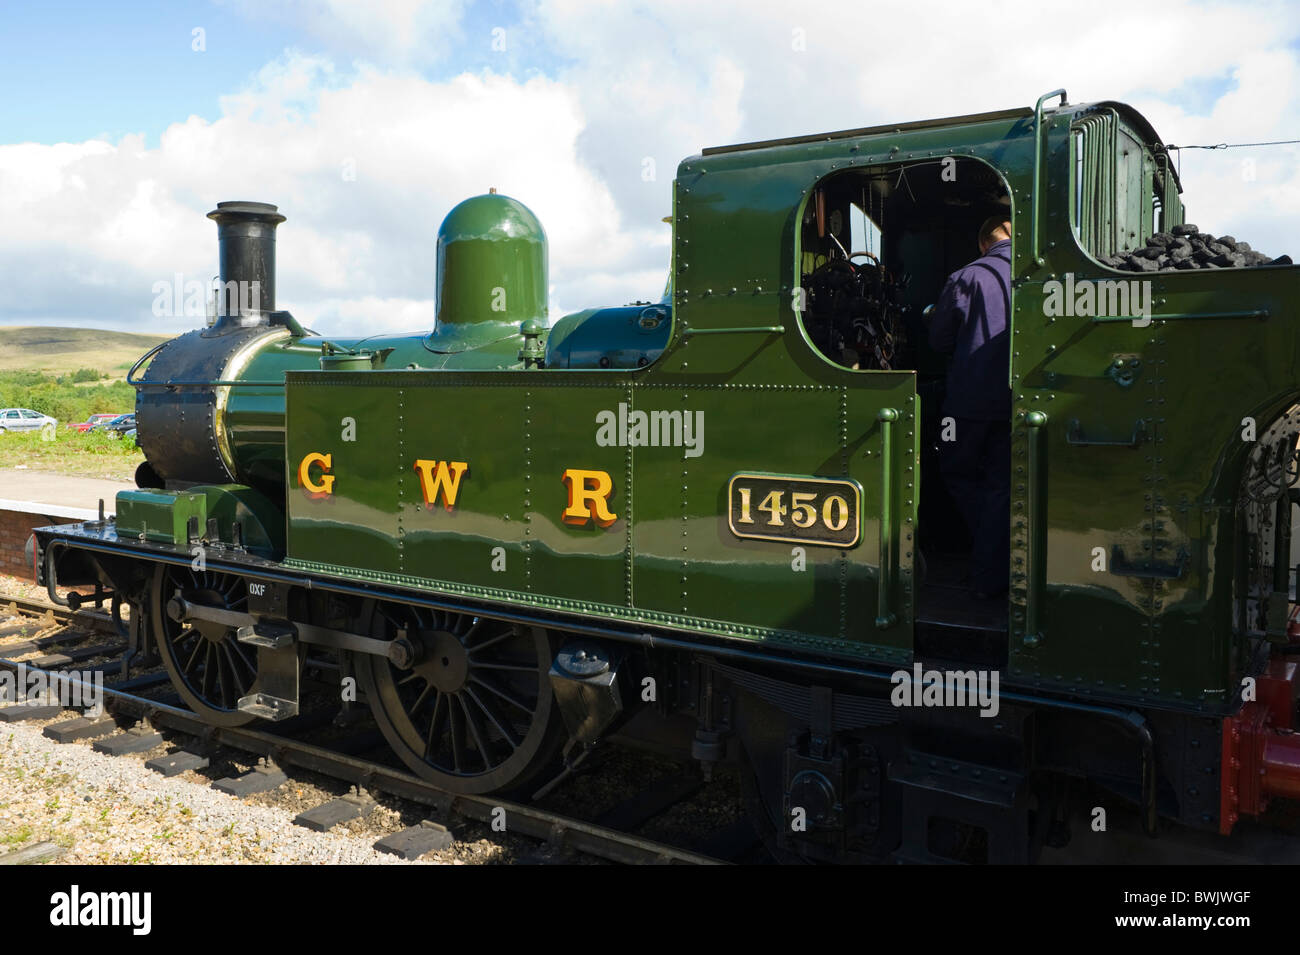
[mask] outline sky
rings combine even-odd
[[[1121,100],[1141,109],[1168,144],[1242,143],[1300,138],[1300,0],[1165,0],[1158,4],[993,0],[982,3],[728,0],[621,0],[191,0],[107,3],[95,0],[0,3],[0,325],[68,325],[171,334],[202,324],[202,317],[154,314],[157,282],[207,282],[216,271],[216,226],[203,217],[221,200],[274,202],[288,219],[279,229],[277,305],[327,336],[431,328],[437,226],[456,202],[494,187],[531,207],[549,238],[550,320],[583,307],[659,299],[666,278],[672,181],[678,162],[707,146],[1031,105],[1044,91],[1065,86],[1072,102]],[[1181,152],[1187,218],[1215,235],[1229,233],[1263,251],[1300,257],[1300,146]]]

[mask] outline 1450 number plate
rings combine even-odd
[[[736,537],[853,548],[860,540],[862,488],[856,481],[742,472],[733,476],[729,483],[729,526]]]

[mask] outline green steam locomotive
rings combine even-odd
[[[493,192],[456,205],[437,233],[436,325],[420,335],[325,340],[275,306],[276,207],[242,201],[216,207],[221,266],[216,322],[159,346],[132,369],[144,463],[135,489],[118,494],[115,519],[37,530],[38,575],[51,586],[98,581],[130,605],[135,648],[160,654],[183,701],[214,725],[283,719],[298,713],[304,669],[327,660],[411,770],[453,792],[533,794],[614,734],[653,736],[704,765],[738,761],[771,844],[787,858],[845,861],[1031,861],[1095,806],[1130,806],[1148,832],[1220,831],[1300,793],[1289,557],[1300,413],[1297,269],[1286,260],[1234,259],[1187,223],[1171,154],[1142,115],[1117,101],[1070,105],[1060,89],[1028,108],[706,149],[677,168],[670,287],[662,301],[583,311],[548,325],[546,234],[524,204]],[[936,472],[947,357],[928,348],[923,319],[948,274],[973,259],[978,224],[998,212],[1012,221],[1010,591],[1004,602],[971,601],[959,583],[970,541]]]

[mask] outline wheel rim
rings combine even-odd
[[[152,604],[154,629],[160,654],[177,692],[190,707],[211,723],[227,726],[246,724],[256,717],[235,708],[240,697],[255,693],[258,688],[255,654],[237,641],[234,628],[205,621],[186,623],[174,621],[165,612],[166,602],[178,593],[188,603],[236,611],[245,610],[247,605],[246,584],[242,577],[208,570],[195,571],[188,567],[160,566],[155,573]]]
[[[375,717],[393,749],[415,773],[450,790],[470,794],[522,788],[547,769],[562,739],[547,675],[553,654],[545,631],[481,617],[408,608],[397,614],[381,609],[377,615],[381,632],[403,639],[413,658],[409,667],[399,667],[381,656],[360,657],[357,670],[367,681],[367,694]]]

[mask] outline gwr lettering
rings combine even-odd
[[[613,489],[612,479],[607,472],[599,470],[565,469],[561,478],[568,490],[568,503],[561,517],[566,524],[581,526],[591,519],[600,527],[608,527],[618,519],[608,506],[608,501]]]
[[[309,497],[316,499],[330,496],[333,492],[335,478],[330,472],[332,468],[332,454],[312,452],[308,454],[301,460],[298,470],[298,478],[299,484],[307,493]],[[320,467],[322,476],[317,480],[312,475],[312,469],[315,465]]]
[[[613,492],[613,481],[607,471],[571,468],[564,471],[561,478],[567,489],[567,503],[561,515],[562,522],[574,526],[581,526],[592,520],[600,528],[610,527],[618,518],[609,506],[609,500]],[[470,469],[467,462],[417,458],[412,465],[418,477],[424,504],[432,511],[439,500],[448,513],[455,509],[463,479]],[[303,457],[298,468],[298,483],[312,499],[327,497],[332,494],[335,477],[331,472],[333,455],[313,452]],[[259,596],[264,594],[265,584],[250,584],[250,593]]]
[[[468,468],[468,462],[445,462],[434,460],[419,459],[414,462],[414,468],[419,476],[423,495],[426,506],[432,508],[439,497],[443,500],[444,508],[449,512],[454,509],[462,477]]]

